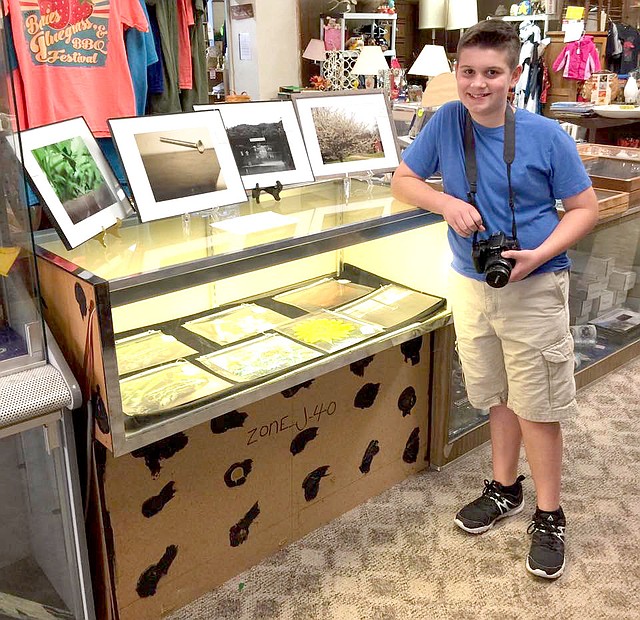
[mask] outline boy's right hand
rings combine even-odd
[[[452,227],[457,234],[463,237],[468,237],[476,231],[481,232],[485,230],[480,213],[474,206],[462,200],[450,196],[442,213],[443,217],[450,227]]]

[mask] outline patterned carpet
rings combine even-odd
[[[530,541],[525,531],[534,506],[532,479],[525,480],[526,510],[479,537],[465,534],[451,522],[457,509],[481,490],[483,478],[491,478],[489,445],[484,446],[439,472],[429,471],[416,475],[314,532],[168,617],[172,620],[457,620],[495,618],[519,620],[561,618],[566,619],[638,620],[640,613],[640,486],[637,469],[640,462],[640,361],[635,361],[580,392],[581,417],[565,425],[565,467],[563,505],[567,518],[567,571],[557,582],[547,582],[528,575],[523,565]],[[529,473],[524,460],[521,471]]]

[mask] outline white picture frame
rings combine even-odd
[[[233,156],[219,110],[113,119],[108,120],[111,133],[125,170],[140,220],[145,222],[247,201],[247,196]]]
[[[291,101],[257,101],[241,103],[228,103],[205,105],[195,105],[194,109],[198,111],[213,109],[219,110],[228,135],[234,157],[242,178],[246,190],[253,190],[257,185],[262,188],[275,186],[279,181],[283,186],[314,182],[314,177],[294,107]]]
[[[31,129],[20,132],[23,166],[48,216],[66,248],[70,250],[89,240],[126,217],[132,210],[131,205],[84,118],[79,117]]]
[[[292,99],[297,114],[313,172],[316,178],[327,178],[371,171],[376,172],[392,171],[400,164],[400,158],[395,129],[388,100],[383,91],[373,90],[354,90],[346,93],[322,92],[308,92],[292,94]],[[357,133],[351,142],[343,140],[348,131]]]

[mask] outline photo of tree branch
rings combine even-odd
[[[334,107],[316,107],[311,110],[316,133],[319,143],[323,163],[326,164],[384,157],[381,139],[376,118],[358,118],[357,111]]]

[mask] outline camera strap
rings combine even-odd
[[[515,214],[515,199],[511,181],[511,165],[515,157],[515,114],[510,104],[507,102],[505,113],[503,159],[506,165],[509,195],[509,205],[512,215],[512,237],[517,240],[517,232]],[[465,170],[469,185],[468,200],[475,208],[479,210],[476,203],[477,183],[477,167],[472,119],[468,111],[465,111],[464,147],[465,159]],[[477,240],[478,231],[474,231],[473,241],[474,245]]]

